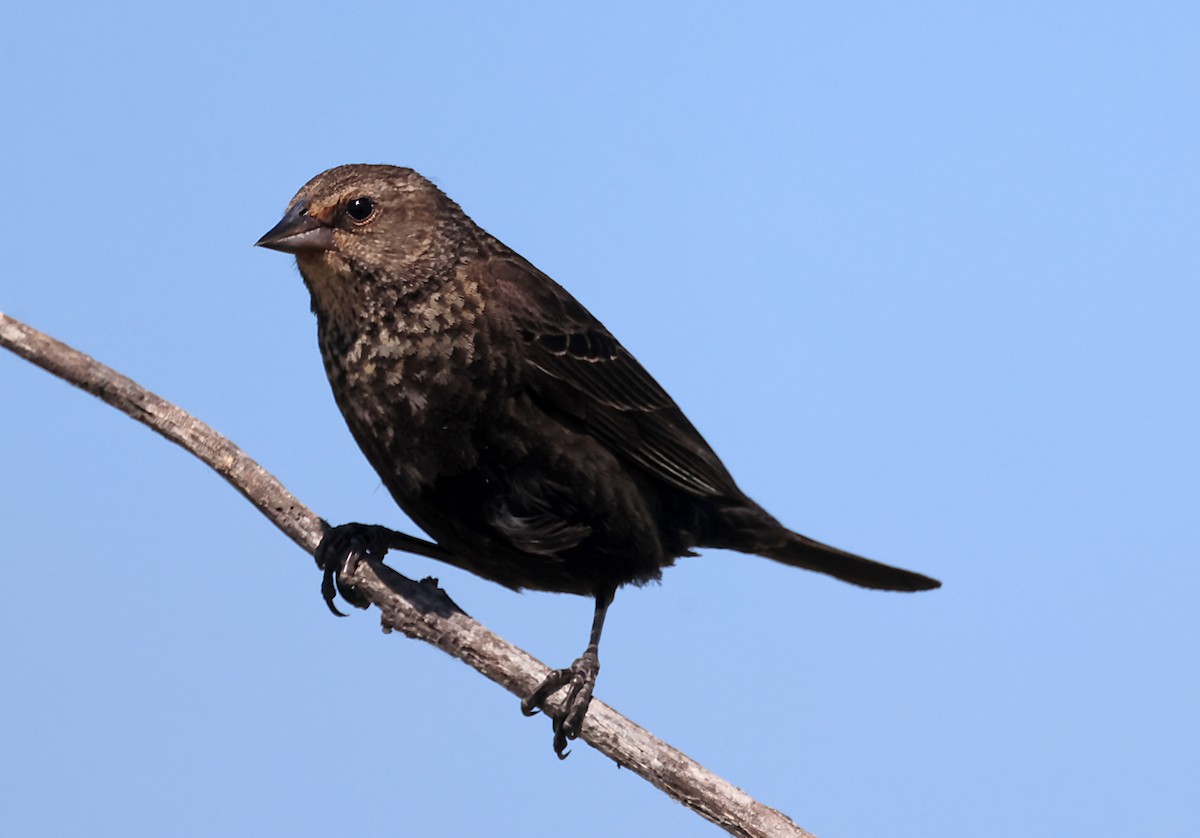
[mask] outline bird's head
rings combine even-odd
[[[412,169],[391,166],[355,164],[330,169],[314,177],[293,197],[282,220],[258,240],[255,245],[293,254],[312,294],[315,309],[348,302],[345,297],[386,290],[389,297],[404,294],[409,287],[445,273],[457,257],[463,225],[473,226],[459,208],[434,185]]]

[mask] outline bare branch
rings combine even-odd
[[[273,477],[234,444],[191,415],[88,356],[0,312],[0,345],[110,404],[197,456],[225,479],[306,552],[312,554],[320,540],[324,523]],[[778,811],[764,805],[597,700],[592,701],[580,739],[733,835],[754,837],[811,836]],[[363,561],[351,581],[381,612],[385,632],[395,629],[440,648],[519,697],[529,694],[549,672],[549,667],[487,629],[460,610],[433,581],[414,582],[377,561]]]

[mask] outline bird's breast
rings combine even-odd
[[[320,329],[321,350],[335,398],[356,440],[394,494],[405,495],[420,492],[432,477],[463,472],[476,466],[481,426],[506,387],[505,372],[486,351],[488,335],[459,295],[392,316],[374,318],[348,336],[330,328]]]

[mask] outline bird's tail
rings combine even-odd
[[[783,543],[757,547],[754,552],[785,564],[826,574],[847,582],[867,588],[912,592],[934,589],[941,586],[940,582],[927,576],[874,561],[824,544],[785,529],[787,537]]]

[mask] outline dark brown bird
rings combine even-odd
[[[564,710],[554,718],[554,747],[559,756],[580,730],[599,668],[598,645],[605,614],[617,587],[659,579],[662,569],[698,547],[717,547],[757,554],[869,588],[915,592],[940,587],[930,578],[835,549],[788,530],[741,491],[720,460],[664,390],[595,317],[551,278],[475,224],[452,200],[414,170],[382,165],[346,165],[318,174],[293,198],[283,219],[256,244],[294,254],[316,313],[320,348],[334,396],[358,444],[400,507],[437,542],[437,546],[379,527],[350,524],[328,530],[317,559],[326,572],[325,597],[331,608],[335,585],[352,605],[366,605],[340,578],[362,555],[394,547],[426,553],[516,590],[526,588],[592,596],[597,602],[589,645],[570,667],[554,672],[521,706],[530,715],[555,691],[568,686]]]

